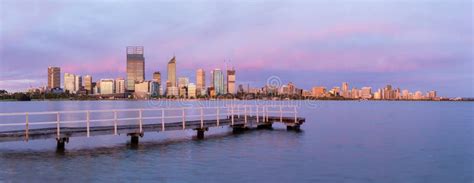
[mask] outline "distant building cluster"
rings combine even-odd
[[[146,80],[144,50],[144,46],[128,46],[126,49],[126,78],[102,78],[94,81],[91,75],[82,76],[74,73],[64,73],[63,78],[63,88],[61,88],[61,67],[48,67],[48,86],[42,90],[46,92],[59,93],[64,93],[92,96],[125,98],[131,97],[139,99],[144,99],[160,97],[173,98],[183,98],[190,99],[195,98],[225,96],[243,96],[250,95],[254,96],[294,98],[311,98],[316,99],[320,98],[351,99],[392,100],[441,100],[436,91],[430,91],[423,93],[420,91],[411,92],[405,89],[394,88],[390,85],[380,89],[374,90],[370,87],[350,88],[348,82],[343,82],[341,87],[335,87],[328,89],[323,86],[315,86],[308,90],[297,88],[295,84],[291,82],[285,85],[274,86],[269,84],[260,88],[251,88],[249,85],[245,86],[241,84],[236,87],[236,72],[234,68],[222,70],[218,68],[211,70],[208,76],[209,80],[206,86],[206,72],[203,68],[196,69],[195,82],[190,81],[189,77],[177,76],[177,60],[174,55],[167,63],[167,74],[162,83],[162,76],[160,71],[153,72],[150,80]]]
[[[126,49],[126,79],[120,78],[113,79],[109,78],[104,78],[94,81],[92,76],[88,75],[82,77],[81,75],[70,73],[64,73],[63,88],[61,88],[61,71],[60,67],[48,67],[48,85],[45,90],[46,92],[61,93],[63,92],[72,94],[85,95],[91,95],[107,97],[125,97],[132,96],[139,99],[145,99],[153,97],[184,98],[213,97],[221,95],[232,94],[236,94],[235,80],[236,82],[236,72],[234,68],[228,69],[224,72],[220,69],[215,69],[210,72],[210,86],[206,88],[206,73],[203,68],[196,71],[196,83],[190,82],[189,77],[177,77],[177,61],[174,55],[167,64],[167,79],[162,83],[161,72],[157,71],[153,72],[151,80],[145,80],[145,67],[144,46],[128,46]]]

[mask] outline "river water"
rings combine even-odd
[[[254,130],[234,135],[228,127],[212,128],[206,134],[205,140],[195,140],[195,131],[191,130],[156,133],[145,133],[138,147],[131,147],[129,137],[124,135],[71,138],[64,152],[56,152],[56,143],[55,139],[0,143],[0,181],[27,182],[139,182],[143,181],[166,182],[370,182],[378,183],[383,182],[393,183],[408,182],[473,183],[474,175],[474,102],[426,102],[348,101],[290,101],[299,106],[298,116],[307,118],[301,132],[287,131],[283,125],[274,125],[274,130]],[[216,105],[226,105],[222,102],[212,101],[201,102],[193,101],[182,102],[148,101],[38,101],[36,102],[0,102],[0,113],[13,112],[51,111],[97,109],[110,109]],[[247,101],[239,103],[266,103],[262,101]]]

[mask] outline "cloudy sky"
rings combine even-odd
[[[0,6],[0,89],[11,91],[24,90],[30,86],[39,86],[47,84],[47,66],[59,66],[65,72],[83,75],[91,74],[95,79],[125,77],[126,56],[125,47],[129,45],[141,45],[145,46],[146,78],[150,79],[153,71],[159,71],[166,75],[166,63],[175,54],[177,59],[178,76],[187,76],[194,81],[196,68],[203,68],[208,71],[215,68],[224,68],[224,60],[236,68],[238,84],[248,84],[255,87],[264,85],[269,78],[279,77],[282,83],[293,81],[299,87],[307,89],[313,86],[339,87],[344,80],[354,87],[371,86],[376,89],[388,84],[405,89],[427,91],[436,89],[441,96],[474,96],[473,55],[473,2],[469,0],[349,0],[261,1],[253,0],[231,1],[164,1],[150,0],[134,1],[130,0],[118,1],[107,0],[59,1],[1,0]]]

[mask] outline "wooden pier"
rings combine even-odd
[[[177,130],[186,130],[191,129],[197,131],[197,139],[203,139],[205,131],[213,127],[230,126],[234,132],[239,132],[247,129],[258,128],[272,128],[272,124],[276,122],[282,123],[287,126],[287,130],[299,130],[305,119],[297,116],[297,106],[285,105],[229,105],[231,106],[208,107],[155,108],[139,109],[101,110],[67,111],[41,112],[1,113],[0,114],[0,142],[17,141],[26,141],[38,139],[56,139],[58,149],[64,149],[65,143],[69,143],[69,138],[84,136],[89,137],[101,135],[120,135],[122,134],[130,136],[132,144],[137,144],[145,132],[163,132]],[[1,117],[17,120],[21,119],[21,122],[17,122],[6,123]],[[35,118],[43,119],[48,121],[32,120]]]

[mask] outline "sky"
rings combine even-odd
[[[474,97],[473,0],[308,0],[300,1],[252,0],[232,1],[190,0],[165,1],[151,0],[125,1],[103,0],[64,1],[42,0],[1,0],[0,5],[0,89],[11,91],[23,91],[31,86],[35,87],[47,85],[47,66],[59,66],[63,76],[65,72],[82,75],[92,75],[94,79],[126,77],[126,46],[144,45],[145,55],[146,79],[151,79],[153,71],[160,71],[165,80],[167,62],[176,55],[178,76],[189,77],[194,83],[196,70],[203,67],[208,73],[215,68],[235,67],[237,83],[259,88],[269,82],[285,84],[292,81],[298,88],[309,89],[314,86],[325,86],[329,88],[348,82],[350,87],[370,86],[374,90],[390,84],[396,88],[423,91],[436,90],[440,96],[460,97]]]

